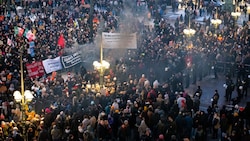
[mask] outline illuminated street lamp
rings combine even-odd
[[[21,103],[19,102],[24,103],[22,101],[23,98],[25,100],[24,104],[26,102],[31,102],[34,97],[31,91],[29,90],[25,90],[24,95],[22,95],[20,91],[14,91],[13,95],[16,102]]]
[[[222,23],[223,22],[219,19],[211,19],[211,22],[214,26],[215,24],[215,28],[216,27]]]
[[[103,79],[104,73],[106,69],[109,69],[110,65],[110,63],[104,60],[103,59],[103,48],[102,41],[101,39],[100,54],[100,62],[96,61],[93,62],[94,69],[98,70],[100,79],[100,85],[102,88],[103,84]]]
[[[95,61],[94,60],[93,65],[96,70],[98,70],[98,71],[100,75],[100,84],[102,87],[103,83],[103,79],[104,73],[107,68],[108,70],[110,66],[109,62],[108,62],[104,60],[99,61],[101,62]]]
[[[189,36],[193,36],[196,32],[194,29],[188,28],[189,29],[184,29],[183,31],[185,35]]]
[[[20,79],[21,83],[21,92],[19,91],[14,91],[13,95],[16,102],[21,104],[22,117],[22,121],[25,121],[24,111],[26,106],[28,103],[29,102],[31,102],[34,97],[31,91],[29,90],[25,90],[24,92],[24,80],[23,75],[24,77],[23,72],[23,67],[22,52],[20,55],[20,63],[21,79],[20,77],[21,81]]]
[[[187,36],[189,37],[194,35],[196,32],[195,30],[190,28],[190,16],[189,14],[189,19],[188,28],[183,30],[183,33]]]
[[[233,16],[236,20],[241,14],[241,12],[233,11],[235,12],[231,12],[231,16]]]
[[[231,16],[235,17],[234,18],[234,26],[235,26],[238,18],[241,14],[242,13],[237,11],[240,11],[238,7],[237,9],[238,6],[236,5],[235,11],[231,12]]]
[[[94,68],[98,70],[104,69],[105,70],[109,68],[110,66],[109,62],[108,62],[104,60],[100,61],[102,62],[94,61],[93,64]]]
[[[215,27],[216,30],[219,24],[220,25],[222,22],[222,20],[218,19],[218,12],[216,7],[216,11],[215,18],[213,19],[211,19],[211,22]]]
[[[190,16],[189,14],[188,28],[184,29],[183,32],[187,37],[189,37],[193,36],[196,32],[195,30],[190,28]],[[187,47],[187,49],[192,49],[193,46],[188,46],[191,45],[192,45],[192,41],[189,41],[188,45],[189,44]]]

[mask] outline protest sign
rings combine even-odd
[[[45,71],[47,74],[53,72],[53,71],[57,71],[62,69],[62,65],[60,59],[60,57],[57,57],[53,59],[47,59],[42,61]]]
[[[116,49],[114,48],[131,49],[136,49],[137,47],[136,33],[129,34],[119,33],[107,33],[103,32],[102,35],[102,42],[103,48]]]
[[[37,61],[39,62],[27,63],[26,62],[26,66],[28,73],[28,74],[30,78],[34,78],[38,76],[39,77],[43,76],[44,74],[44,69],[41,61]]]
[[[81,54],[78,52],[75,53],[71,55],[63,56],[61,58],[63,67],[65,68],[69,68],[81,62],[82,62]]]

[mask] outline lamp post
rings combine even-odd
[[[189,29],[184,29],[183,31],[185,35],[189,37],[194,35],[196,32],[194,29],[188,28]]]
[[[190,13],[188,16],[188,28],[184,29],[183,32],[188,38],[189,39],[190,39],[190,37],[194,35],[196,32],[195,30],[190,28]],[[186,86],[189,86],[190,76],[191,70],[193,69],[189,69],[191,68],[191,63],[189,68],[189,65],[187,63],[186,72],[187,73],[185,78],[186,84]],[[193,48],[192,40],[190,40],[187,42],[187,44],[186,48],[189,50]]]
[[[235,17],[234,18],[234,26],[236,26],[237,20],[238,18],[241,14],[241,12],[239,12],[240,10],[238,6],[239,5],[235,5],[235,11],[231,12],[231,16]]]
[[[104,73],[107,68],[108,70],[110,66],[109,62],[108,62],[104,60],[103,59],[103,49],[102,40],[101,38],[100,53],[100,62],[96,61],[93,62],[94,69],[98,70],[99,74],[100,80],[99,82],[101,87],[103,86],[103,79]]]
[[[29,103],[27,102],[31,102],[34,97],[32,94],[33,93],[29,90],[25,90],[23,94],[19,91],[16,91],[13,93],[15,101],[18,103],[22,104],[21,105],[22,111],[21,109],[22,113],[22,121],[25,121],[26,120],[25,115],[25,109],[26,107],[25,106]]]
[[[234,11],[235,12],[231,12],[231,15],[237,19],[241,14],[240,12]]]
[[[188,24],[188,28],[184,29],[183,32],[186,36],[190,37],[194,35],[196,32],[195,30],[190,28],[190,14],[187,16],[189,16],[188,19],[189,17],[188,21],[189,19]]]
[[[195,30],[190,28],[190,13],[188,16],[188,28],[184,29],[183,31],[184,35],[187,35],[185,36],[189,37],[193,36],[196,32]],[[192,46],[192,41],[189,41],[187,48],[190,49],[194,46]]]
[[[26,118],[25,116],[25,112],[26,106],[27,106],[29,102],[31,102],[34,97],[31,91],[29,90],[24,90],[24,81],[23,66],[22,53],[23,53],[21,49],[20,55],[20,70],[21,75],[20,79],[21,83],[21,91],[16,90],[13,94],[14,98],[17,103],[20,103],[21,107],[21,112],[22,114],[21,121],[24,125],[23,126],[23,131],[24,139],[27,140],[25,125]],[[20,48],[22,49],[24,48]]]
[[[21,104],[22,117],[22,121],[25,121],[26,120],[24,115],[25,113],[25,107],[28,103],[28,102],[32,101],[32,100],[34,97],[31,91],[29,90],[24,90],[24,81],[23,66],[22,53],[20,53],[20,63],[21,79],[20,77],[21,85],[21,92],[19,91],[14,91],[13,95],[16,102]]]
[[[222,20],[218,19],[218,11],[216,7],[216,11],[214,19],[211,19],[211,23],[213,24],[215,28],[215,33],[218,27],[222,22]]]

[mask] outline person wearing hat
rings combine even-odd
[[[24,141],[24,138],[20,135],[19,130],[17,127],[13,127],[12,135],[13,141]]]
[[[214,107],[218,104],[219,96],[220,98],[218,91],[219,90],[215,90],[215,92],[211,100],[212,102],[212,107]]]
[[[213,128],[212,135],[213,139],[217,139],[218,137],[218,130],[220,127],[220,117],[218,113],[214,113],[213,119],[212,122]]]
[[[226,101],[229,101],[227,102],[231,101],[232,95],[233,90],[234,92],[234,85],[233,81],[229,75],[227,75],[226,78],[226,83],[224,85],[225,89],[225,93]]]
[[[118,131],[117,135],[118,133],[118,137],[119,141],[128,141],[130,137],[130,130],[128,122],[128,120],[125,120],[119,128]]]
[[[97,135],[96,135],[99,141],[103,141],[107,140],[111,138],[110,127],[108,121],[108,116],[104,113],[105,114],[101,115],[99,121],[98,119],[97,130],[96,128]]]
[[[158,141],[164,141],[164,135],[162,134],[160,134],[157,140]]]
[[[62,133],[59,127],[58,128],[56,124],[55,123],[52,127],[52,128],[50,132],[51,136],[53,141],[60,141],[62,136]]]
[[[202,91],[201,86],[198,86],[196,91],[195,92],[193,97],[198,96],[199,98],[200,99],[202,95]]]

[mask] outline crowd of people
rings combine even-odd
[[[199,111],[200,99],[203,93],[200,86],[194,94],[190,94],[184,91],[184,87],[189,87],[189,83],[196,84],[197,81],[212,73],[217,80],[217,72],[224,72],[230,78],[225,85],[226,89],[231,89],[226,91],[227,101],[231,100],[232,83],[237,87],[239,100],[247,96],[249,55],[249,28],[246,21],[239,27],[229,12],[222,9],[207,8],[209,12],[204,12],[206,7],[200,10],[188,5],[184,15],[179,16],[173,24],[168,20],[163,18],[162,7],[158,6],[163,2],[153,0],[132,2],[119,0],[115,1],[109,0],[94,1],[93,23],[89,21],[92,16],[89,6],[90,1],[67,0],[63,2],[55,0],[45,0],[43,1],[28,1],[24,3],[17,2],[8,6],[4,0],[1,6],[1,15],[0,46],[1,52],[0,63],[1,77],[0,86],[2,106],[0,116],[1,125],[0,130],[0,140],[9,140],[20,141],[26,139],[30,141],[90,141],[94,140],[101,141],[117,140],[122,141],[134,140],[149,141],[155,140],[162,141],[196,140],[195,141],[207,140],[207,135],[211,134],[214,139],[229,140],[250,140],[250,106],[248,102],[245,108],[239,107],[236,102],[233,107],[221,106],[217,105],[220,96],[216,90],[211,104],[206,111]],[[98,34],[99,29],[108,32],[122,32],[137,33],[137,49],[128,51],[127,57],[119,58],[114,58],[114,54],[109,53],[104,57],[113,63],[110,69],[105,72],[105,89],[87,86],[98,83],[100,78],[98,71],[89,69],[79,64],[78,72],[68,72],[66,80],[59,72],[54,79],[50,79],[50,74],[34,79],[29,78],[26,70],[24,76],[25,88],[33,91],[35,99],[25,108],[14,102],[13,92],[20,89],[20,49],[22,49],[23,63],[53,58],[68,53],[63,50],[74,48],[73,44],[81,45],[91,43],[95,44],[95,38]],[[29,52],[29,41],[24,37],[15,35],[14,27],[28,28],[36,35],[34,57]],[[145,19],[141,21],[134,15],[127,12],[137,13],[137,7],[145,6],[149,12]],[[210,19],[214,17],[217,12],[223,24],[217,28],[210,24]],[[189,26],[197,31],[193,37],[186,37],[182,30]],[[65,38],[65,48],[58,46],[57,41],[62,33]],[[196,22],[195,17],[208,14],[210,18],[206,19],[202,23]],[[143,24],[148,20],[154,20],[154,26]],[[25,6],[21,12],[16,10],[17,5]],[[235,77],[237,81],[233,83],[231,78]],[[196,14],[201,10],[203,14]],[[8,39],[14,43],[9,44]],[[226,70],[222,65],[227,65]]]

